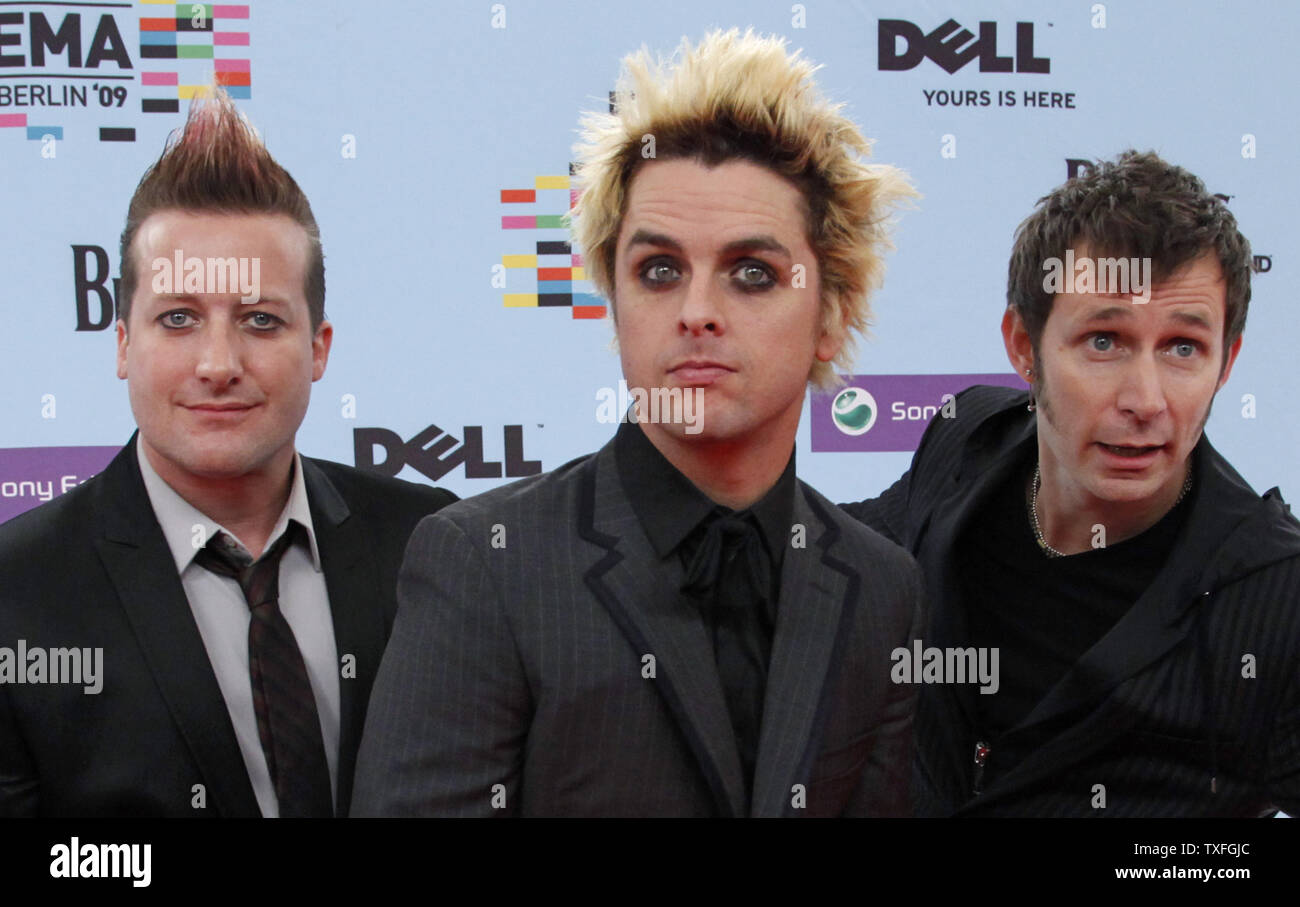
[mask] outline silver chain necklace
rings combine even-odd
[[[1050,558],[1059,558],[1068,555],[1052,547],[1046,540],[1041,529],[1038,514],[1037,502],[1041,481],[1040,464],[1036,463],[1031,492],[1030,510],[1031,522],[1037,543],[1042,551]],[[1192,471],[1189,464],[1186,476],[1179,495],[1173,506],[1176,507],[1184,498],[1192,486]]]

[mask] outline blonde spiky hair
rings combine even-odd
[[[614,113],[588,112],[582,118],[581,142],[575,146],[577,202],[571,212],[574,238],[583,252],[585,268],[599,292],[615,305],[614,260],[629,186],[642,158],[643,138],[653,135],[655,159],[696,158],[709,168],[730,159],[749,160],[791,180],[807,202],[809,243],[818,257],[823,329],[843,335],[845,342],[833,363],[814,362],[809,379],[822,388],[835,384],[834,366],[847,367],[853,362],[853,333],[865,334],[871,315],[868,293],[883,279],[883,251],[890,247],[891,215],[906,197],[916,195],[903,172],[891,166],[862,163],[871,148],[856,126],[819,93],[811,77],[819,67],[786,49],[785,39],[732,30],[710,32],[695,48],[684,38],[672,60],[655,60],[645,47],[625,58],[615,94]]]

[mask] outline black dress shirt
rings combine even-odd
[[[776,619],[784,548],[791,537],[796,477],[793,449],[785,471],[761,500],[740,512],[715,504],[658,451],[637,424],[623,423],[615,438],[615,454],[621,484],[658,558],[680,557],[687,576],[680,593],[682,607],[697,610],[713,643],[718,672],[735,735],[748,797],[752,792],[768,667]]]

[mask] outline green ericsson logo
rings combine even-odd
[[[857,387],[849,387],[841,390],[834,398],[831,404],[831,412],[835,426],[845,434],[853,436],[863,435],[875,425],[878,409],[876,402],[872,395],[864,389]]]

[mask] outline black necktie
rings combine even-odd
[[[713,643],[716,664],[744,773],[747,800],[751,792],[757,757],[772,633],[772,567],[755,518],[751,513],[730,513],[719,508],[714,510],[688,538],[683,550],[689,561],[682,591],[691,596],[703,610]]]
[[[255,563],[223,532],[219,532],[195,556],[195,561],[212,572],[237,579],[250,609],[249,648],[252,694],[259,736],[282,817],[331,817],[333,813],[329,775],[319,717],[304,660],[292,632],[278,605],[278,576],[281,557],[301,528],[291,520],[287,529]]]
[[[696,529],[687,544],[690,555],[682,591],[716,607],[749,607],[757,599],[765,602],[769,598],[771,582],[771,566],[756,519],[749,513],[738,514],[715,508]]]

